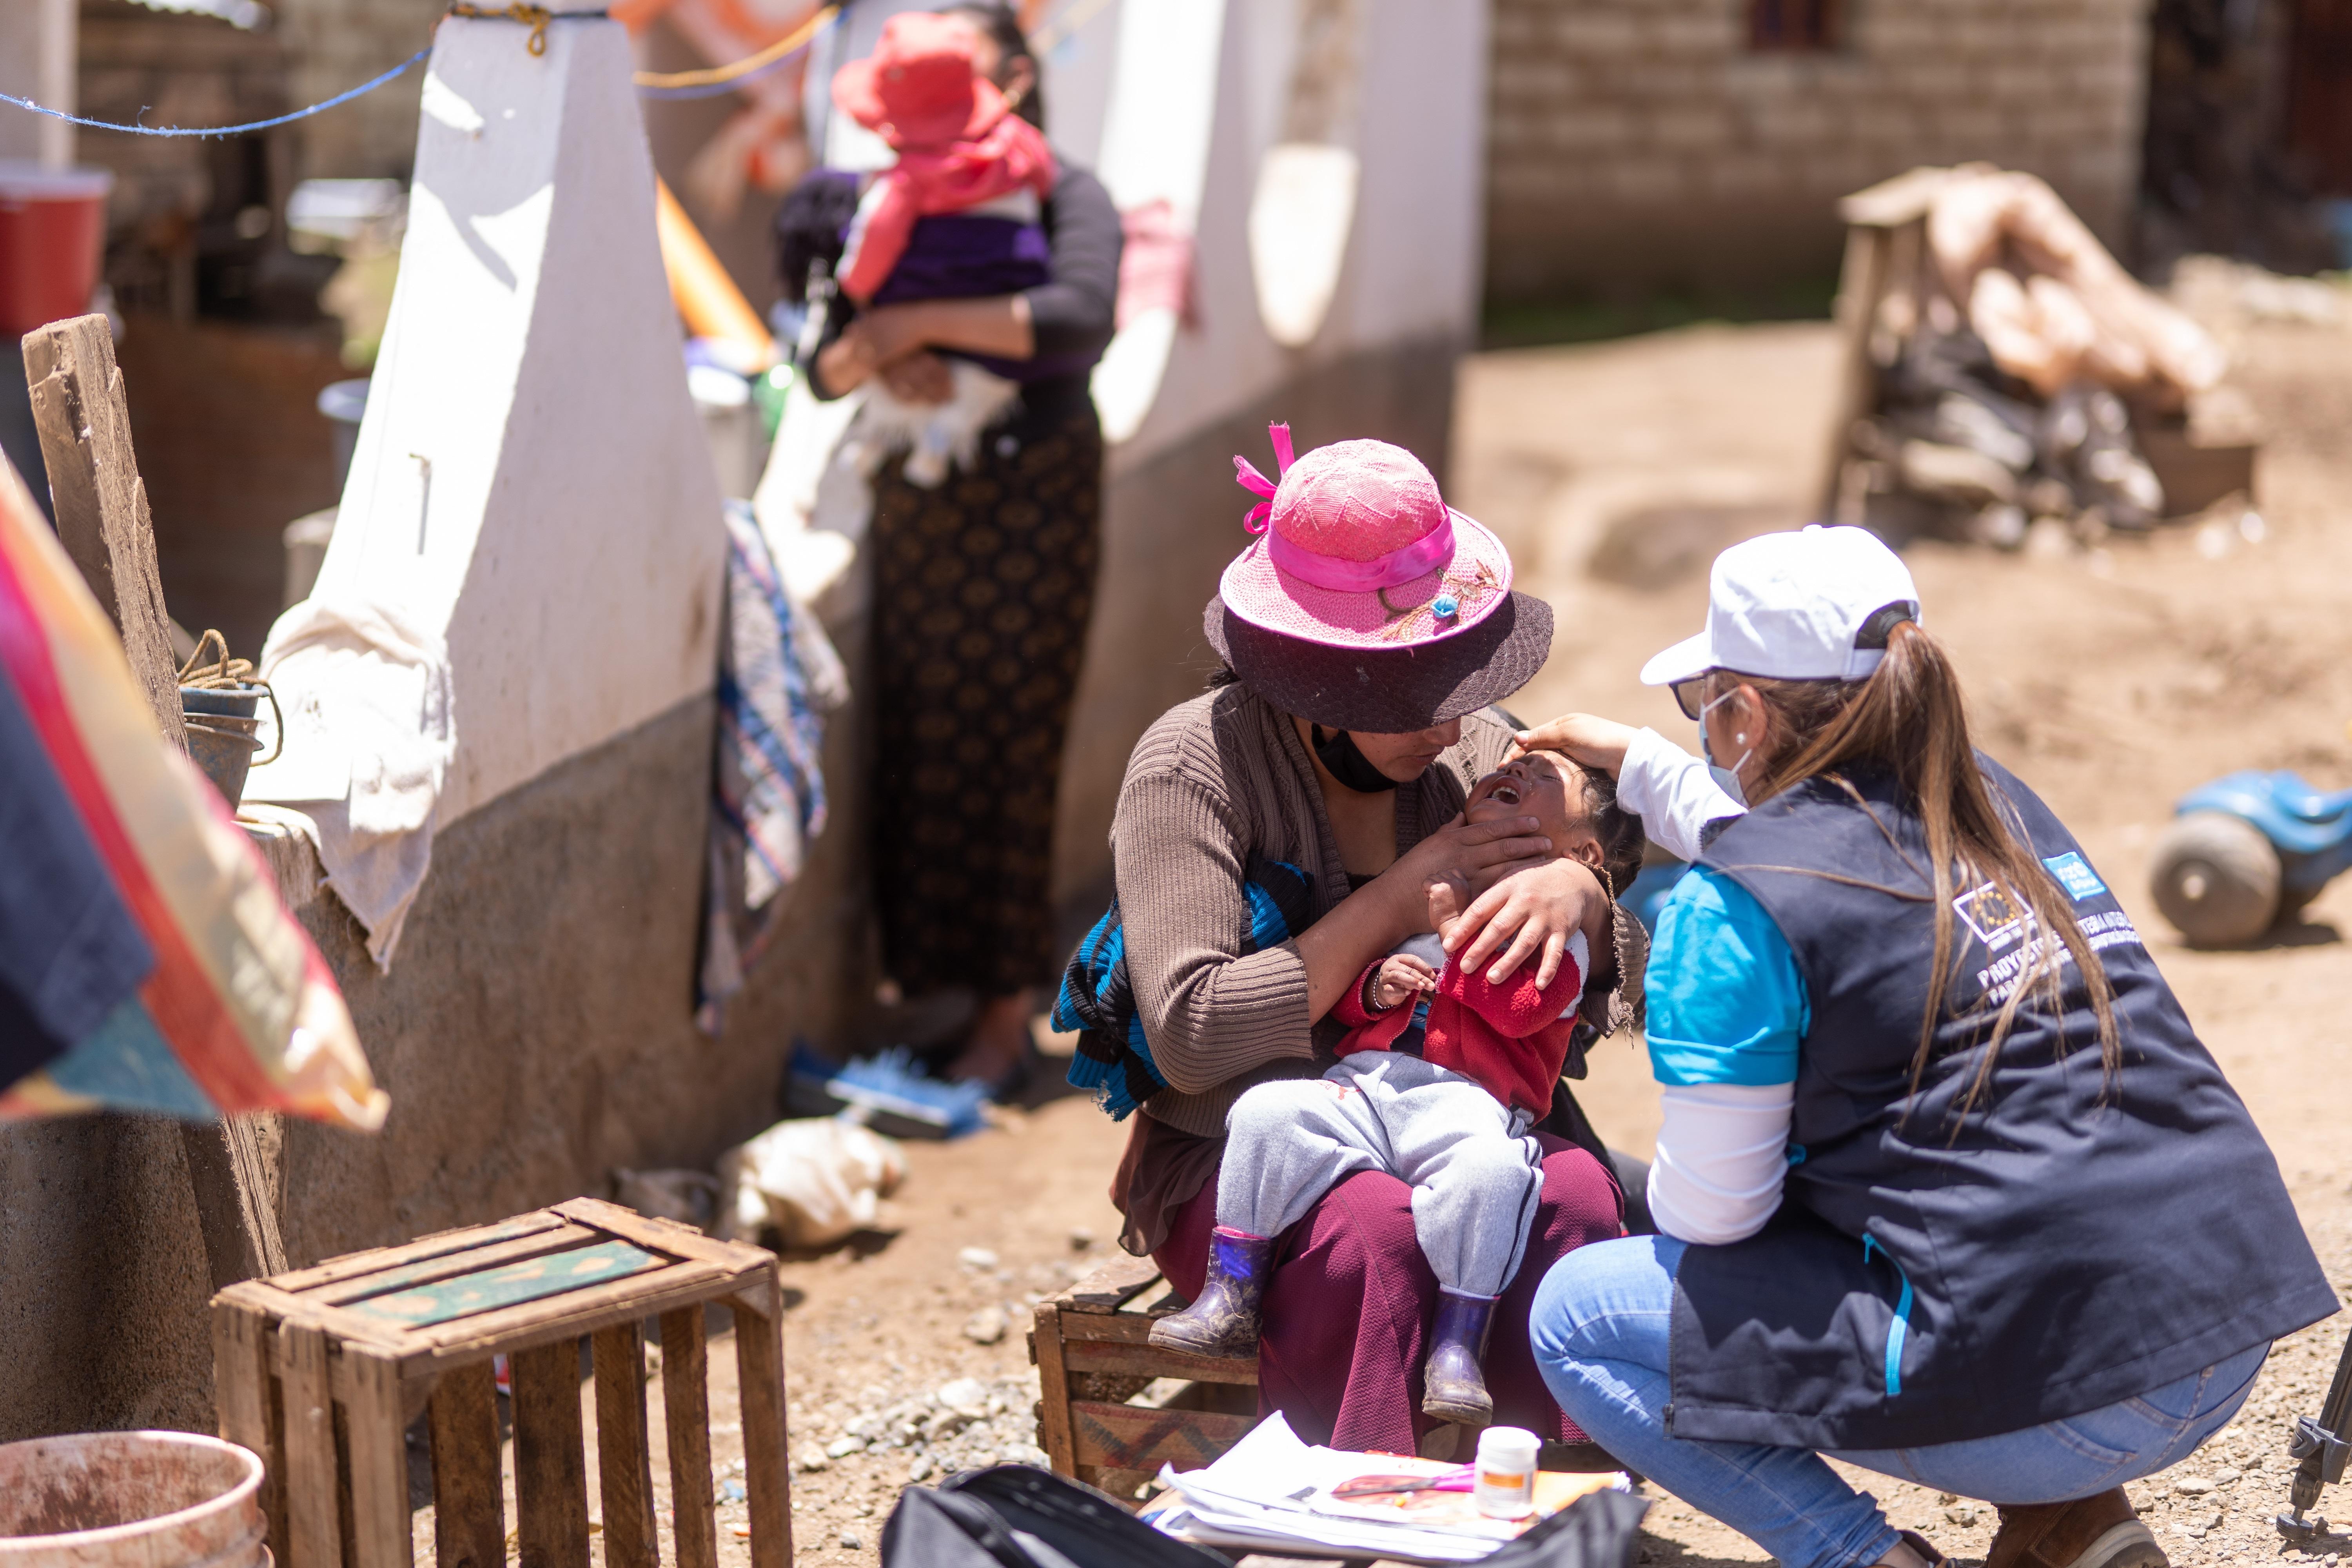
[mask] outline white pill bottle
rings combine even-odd
[[[1533,1511],[1534,1488],[1541,1441],[1533,1432],[1516,1427],[1489,1426],[1479,1436],[1475,1462],[1474,1500],[1479,1513],[1499,1519],[1522,1519]]]

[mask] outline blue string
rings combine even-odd
[[[2,92],[0,101],[86,128],[155,137],[226,137],[261,131],[293,122],[345,104],[394,80],[429,57],[431,45],[370,80],[326,100],[277,117],[243,124],[207,128],[156,127],[101,121],[75,115]],[[807,50],[815,42],[815,37],[758,68],[724,82],[677,88],[638,88],[640,97],[659,100],[690,100],[720,96],[782,67]],[[556,13],[554,19],[568,17],[603,17],[604,13]]]
[[[295,121],[349,102],[396,79],[428,58],[430,46],[367,82],[321,102],[278,117],[244,124],[212,128],[154,127],[112,122],[81,117],[42,106],[31,100],[0,93],[1,100],[34,112],[85,127],[141,135],[164,137],[225,137],[268,129]]]

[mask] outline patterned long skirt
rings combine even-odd
[[[1058,971],[1049,900],[1051,847],[1063,744],[1089,621],[1098,552],[1102,443],[1092,404],[1085,400],[1050,422],[1022,419],[983,436],[975,472],[957,468],[934,490],[908,485],[895,460],[877,476],[872,534],[877,572],[873,637],[877,743],[870,797],[871,847],[886,971],[909,997],[961,985],[991,997],[1051,983]]]

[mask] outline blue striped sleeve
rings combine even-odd
[[[1749,893],[1727,878],[1705,868],[1695,868],[1680,880],[1660,913],[1647,973],[1649,1050],[1656,1080],[1670,1086],[1717,1084],[1763,1086],[1794,1082],[1799,1043],[1810,1025],[1810,1002],[1792,952],[1776,924]]]

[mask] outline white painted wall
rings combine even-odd
[[[0,90],[69,113],[75,111],[78,0],[0,0]],[[66,121],[0,105],[0,158],[35,160],[53,169],[69,165],[75,153],[75,127]]]
[[[1260,321],[1245,226],[1261,156],[1281,135],[1302,9],[1298,0],[1223,0],[1224,14],[1208,166],[1195,247],[1201,328],[1180,332],[1152,409],[1134,437],[1112,451],[1113,471],[1135,465],[1313,367],[1385,344],[1453,335],[1466,344],[1475,337],[1481,285],[1488,0],[1360,0],[1362,73],[1354,143],[1363,161],[1357,209],[1334,302],[1317,337],[1296,351],[1275,343]],[[1106,96],[1117,58],[1125,3],[1097,12],[1045,60],[1049,126],[1057,147],[1090,166],[1112,151],[1102,146]],[[819,135],[832,65],[869,53],[884,18],[914,0],[866,0],[812,66],[807,94]]]
[[[1197,247],[1201,330],[1180,333],[1159,398],[1137,436],[1113,453],[1114,468],[1133,465],[1315,366],[1384,344],[1453,334],[1466,345],[1475,334],[1482,260],[1486,5],[1484,0],[1362,0],[1363,74],[1356,145],[1363,160],[1357,209],[1333,306],[1316,339],[1296,351],[1276,345],[1259,320],[1245,226],[1260,158],[1279,136],[1297,33],[1297,0],[1229,0],[1217,114]]]
[[[678,332],[656,242],[652,171],[622,26],[607,20],[555,21],[541,57],[529,55],[521,26],[452,16],[441,22],[424,93],[414,187],[397,290],[333,539],[314,594],[399,599],[446,637],[459,741],[440,803],[441,826],[712,685],[725,539],[712,464],[687,389]],[[558,0],[555,9],[589,9],[599,0]]]

